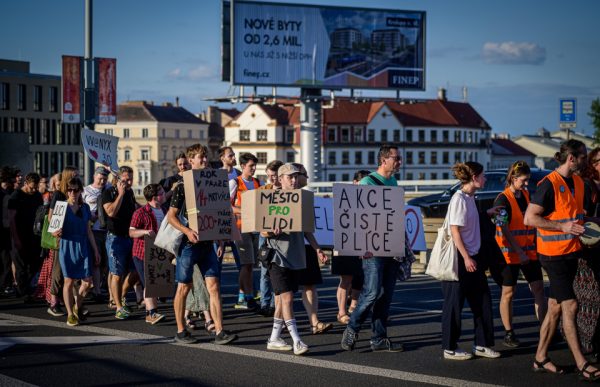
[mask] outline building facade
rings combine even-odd
[[[77,124],[62,124],[61,110],[62,98],[60,76],[37,74],[31,73],[29,62],[0,59],[0,140],[3,148],[10,151],[0,153],[0,165],[18,165],[25,173],[32,171],[48,175],[59,172],[66,166],[74,166],[82,172],[84,156],[81,144],[81,127]]]
[[[208,136],[208,124],[185,109],[181,107],[168,103],[159,106],[145,101],[131,101],[117,105],[117,125],[100,124],[96,125],[96,130],[108,134],[119,137],[118,152],[118,164],[130,166],[134,170],[133,188],[137,196],[141,195],[144,187],[148,184],[155,183],[177,172],[176,159],[179,153],[184,152],[189,145],[200,143],[207,146]]]

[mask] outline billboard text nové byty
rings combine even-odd
[[[232,3],[231,14],[232,84],[237,85],[282,86],[302,86],[314,88],[359,88],[417,90],[425,90],[425,13],[420,11],[410,11],[264,3],[237,0]]]

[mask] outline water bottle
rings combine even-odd
[[[508,219],[508,212],[505,210],[507,209],[501,208],[495,218],[495,224],[500,227],[507,223]]]

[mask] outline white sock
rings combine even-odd
[[[270,339],[270,341],[274,341],[280,338],[281,332],[283,328],[284,323],[283,319],[274,318],[273,327]]]
[[[285,321],[285,323],[294,343],[301,341],[301,339],[298,333],[296,325],[296,319],[292,319],[290,320]]]

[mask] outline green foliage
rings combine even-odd
[[[587,114],[592,118],[592,123],[595,129],[593,137],[594,137],[594,145],[600,145],[600,98],[596,98],[596,99],[592,101],[590,112]]]

